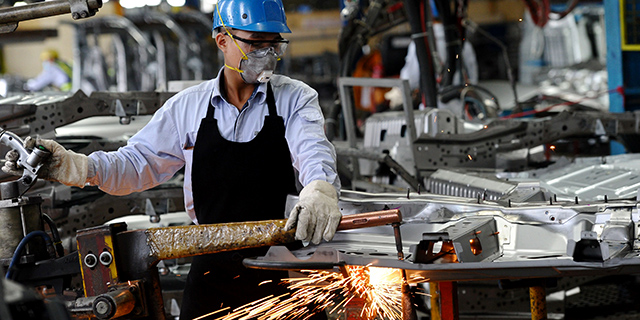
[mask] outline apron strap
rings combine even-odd
[[[212,120],[214,119],[215,108],[212,103],[213,93],[212,91],[212,93],[209,100],[209,105],[205,119]]]
[[[267,83],[267,93],[266,100],[268,107],[269,112],[269,116],[277,117],[278,116],[276,106],[275,100],[271,85],[270,83]]]

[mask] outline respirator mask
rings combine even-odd
[[[240,51],[243,55],[237,69],[226,64],[225,66],[240,73],[243,80],[247,83],[265,83],[269,81],[275,70],[277,62],[284,53],[288,44],[288,40],[284,39],[266,40],[251,40],[238,37],[227,32],[226,34],[232,39]],[[245,53],[237,42],[238,41],[245,43],[249,48],[248,53]]]
[[[239,74],[246,83],[265,83],[269,81],[275,70],[279,57],[271,46],[264,48],[252,51],[246,54],[246,59],[241,59],[239,65],[239,70],[244,71]]]

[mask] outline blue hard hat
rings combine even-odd
[[[213,25],[213,29],[224,26],[230,28],[247,31],[277,33],[292,33],[286,23],[286,18],[284,8],[281,0],[219,0],[214,10]]]

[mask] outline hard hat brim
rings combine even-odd
[[[231,27],[234,29],[246,31],[256,32],[277,33],[292,33],[288,26],[280,22],[274,21],[266,21],[268,22],[263,22],[251,24],[246,26],[241,26]]]

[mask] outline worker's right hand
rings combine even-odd
[[[295,239],[305,242],[311,242],[318,245],[323,239],[329,242],[333,238],[342,217],[338,204],[338,195],[335,188],[330,183],[320,180],[315,180],[304,187],[300,193],[298,202],[291,212],[288,220],[285,226],[285,230],[290,230],[296,228]]]
[[[83,187],[86,182],[88,171],[88,156],[76,153],[66,149],[56,142],[52,140],[27,137],[24,142],[25,149],[33,149],[36,145],[41,146],[51,152],[51,156],[46,160],[38,173],[38,177],[46,180],[57,181],[66,185],[71,186]],[[23,173],[23,168],[16,165],[19,158],[19,153],[15,150],[10,150],[5,157],[6,161],[1,169],[6,173],[21,176]]]

